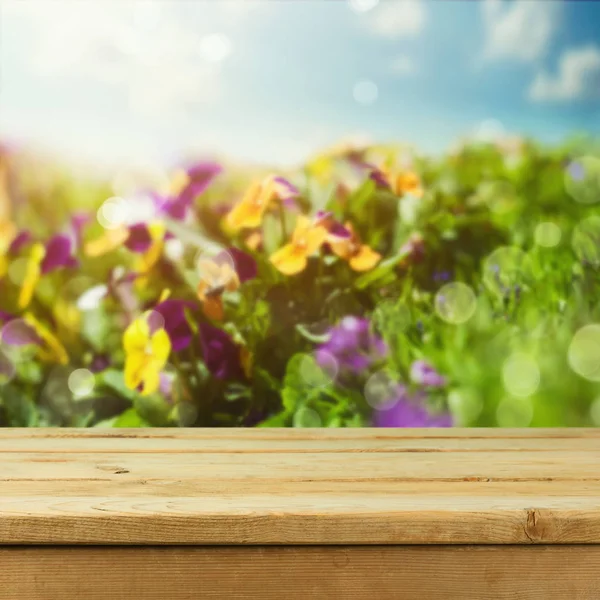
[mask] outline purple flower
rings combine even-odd
[[[323,226],[328,232],[330,237],[330,241],[346,240],[352,238],[352,233],[338,221],[334,217],[333,212],[329,211],[319,210],[315,215],[312,223],[316,226]]]
[[[418,427],[451,427],[453,423],[452,416],[448,413],[435,414],[430,412],[426,405],[427,395],[421,392],[410,396],[405,386],[398,384],[394,391],[394,396],[383,408],[374,410],[373,423],[375,427],[391,428]]]
[[[109,356],[102,354],[95,354],[89,366],[89,370],[93,373],[99,373],[109,368],[111,362]]]
[[[222,171],[222,166],[214,162],[199,162],[185,170],[188,180],[182,188],[177,194],[170,196],[153,195],[159,214],[167,215],[176,220],[182,221],[186,219],[189,210],[193,204],[194,200],[208,188],[212,182]]]
[[[129,236],[125,243],[125,245],[130,251],[138,253],[144,253],[152,246],[153,241],[147,226],[145,223],[138,223],[129,227]]]
[[[17,318],[16,315],[0,310],[0,324],[4,325],[5,324]]]
[[[229,247],[221,253],[214,260],[219,264],[223,262],[228,262],[230,257],[233,262],[233,266],[241,284],[255,278],[257,275],[257,264],[253,257],[245,252],[234,247]]]
[[[56,235],[49,240],[45,246],[45,255],[41,265],[41,273],[46,274],[64,267],[76,267],[79,263],[72,255],[72,241],[67,235]]]
[[[185,308],[195,308],[195,304],[188,301],[173,299],[167,299],[155,306],[153,312],[158,313],[164,321],[163,325],[171,341],[173,351],[178,352],[188,347],[192,341],[193,333],[191,328],[187,320],[185,312]]]
[[[209,371],[218,379],[240,379],[244,377],[243,367],[241,363],[240,348],[236,345],[228,334],[223,330],[206,323],[200,323],[199,326],[204,361]]]
[[[29,345],[42,345],[42,340],[31,326],[23,320],[17,320],[11,319],[5,327],[3,327],[0,337],[0,341],[8,345],[17,347]]]
[[[32,236],[30,232],[26,230],[21,230],[12,241],[8,249],[8,253],[13,256],[19,254],[20,251],[32,240]]]
[[[446,383],[446,379],[441,375],[428,363],[422,360],[416,360],[411,367],[411,378],[413,382],[426,387],[443,387]]]
[[[318,364],[323,368],[330,367],[333,356],[338,366],[341,377],[348,374],[366,370],[386,357],[388,349],[384,341],[371,331],[369,320],[352,316],[346,316],[339,325],[329,330],[329,339],[316,350],[315,356]]]
[[[368,177],[373,181],[374,181],[377,187],[385,189],[390,189],[390,186],[386,176],[383,172],[376,168],[372,169]]]
[[[289,208],[294,208],[300,195],[299,190],[293,184],[283,177],[277,176],[272,178],[275,185],[277,198],[280,200],[283,205]]]
[[[75,240],[75,244],[77,249],[82,248],[83,244],[83,231],[86,225],[90,222],[91,218],[90,214],[86,212],[80,212],[74,214],[71,219],[71,227],[72,227]]]

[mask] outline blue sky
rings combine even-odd
[[[0,137],[90,162],[105,163],[172,161],[186,151],[227,154],[235,158],[288,165],[305,159],[310,153],[344,138],[407,141],[427,151],[443,151],[463,135],[475,135],[494,127],[554,142],[578,130],[600,134],[600,3],[568,0],[275,0],[260,1],[168,0],[162,2],[119,0],[0,0]]]

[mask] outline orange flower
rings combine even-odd
[[[222,294],[226,291],[236,291],[240,286],[240,280],[234,268],[227,262],[222,262],[205,258],[201,258],[198,263],[201,279],[197,289],[197,294],[203,305],[203,309],[204,313],[208,318],[219,321],[224,320],[224,310],[222,298]]]
[[[254,181],[251,185],[242,199],[230,212],[226,218],[226,226],[234,233],[242,229],[256,229],[261,225],[264,214],[276,201],[281,206],[294,206],[299,194],[298,189],[286,179],[280,176],[270,175],[261,181]]]
[[[258,250],[261,246],[263,241],[263,237],[261,232],[257,230],[252,232],[244,239],[244,243],[246,247],[250,250],[254,252]]]
[[[116,228],[107,230],[100,238],[87,242],[84,247],[84,251],[85,255],[91,258],[99,257],[104,255],[123,246],[129,237],[129,229],[123,225]]]
[[[292,235],[291,242],[287,244],[270,257],[271,263],[282,273],[286,275],[293,275],[301,272],[306,268],[308,261],[308,257],[316,252],[327,239],[328,233],[324,227],[312,224],[308,217],[302,215],[298,217],[295,230]]]
[[[352,226],[348,221],[345,226],[351,233],[351,238],[334,242],[330,242],[329,244],[333,252],[342,259],[347,261],[352,269],[360,272],[370,270],[376,266],[381,259],[381,255],[366,245],[362,243],[358,235]]]
[[[242,229],[255,228],[260,227],[264,215],[276,197],[276,189],[275,184],[272,178],[268,178],[262,182],[256,181],[252,183],[241,200],[230,212],[226,218],[226,224],[234,233]]]
[[[421,181],[418,175],[411,171],[395,171],[381,170],[384,176],[393,193],[398,196],[402,196],[405,194],[409,194],[418,198],[423,197],[423,189]]]

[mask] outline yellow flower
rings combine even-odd
[[[162,255],[164,247],[164,243],[166,232],[166,228],[162,222],[155,222],[147,225],[147,228],[152,242],[149,248],[139,258],[136,263],[135,270],[142,275],[146,275],[156,264],[160,259]]]
[[[38,282],[41,276],[41,266],[45,256],[46,252],[44,245],[37,242],[32,248],[29,259],[26,266],[24,279],[22,285],[18,301],[18,305],[20,309],[25,309],[30,304]]]
[[[41,359],[45,361],[58,363],[64,365],[68,364],[69,360],[68,354],[63,345],[57,337],[31,313],[26,313],[23,317],[24,321],[30,326],[44,343],[46,347],[40,347],[38,354]]]
[[[383,173],[393,193],[398,196],[402,196],[405,194],[409,194],[418,198],[423,197],[423,189],[421,181],[418,175],[411,171],[405,171],[401,172],[388,170],[382,170]]]
[[[344,226],[351,232],[351,238],[329,243],[333,252],[341,258],[347,261],[352,269],[359,272],[370,270],[376,266],[381,259],[381,255],[369,247],[361,242],[360,238],[352,226],[348,221]]]
[[[239,277],[233,267],[227,262],[220,264],[216,261],[208,259],[200,259],[198,266],[201,278],[197,290],[197,294],[203,305],[204,314],[211,319],[219,321],[223,320],[224,316],[224,311],[222,299],[222,295],[224,291],[234,291],[238,289],[240,285]]]
[[[100,237],[92,241],[87,242],[84,247],[84,253],[89,257],[99,257],[119,248],[126,242],[129,236],[129,229],[124,226],[108,230]]]
[[[328,235],[327,230],[323,227],[318,225],[316,226],[311,223],[310,219],[303,215],[298,217],[295,230],[292,235],[291,242],[286,245],[272,255],[270,258],[271,263],[282,273],[286,275],[293,275],[301,272],[306,268],[308,261],[308,257],[316,252],[322,245],[325,241]]]
[[[160,328],[152,332],[146,314],[132,322],[125,332],[123,342],[126,356],[125,365],[125,382],[128,388],[141,391],[141,395],[150,395],[158,390],[160,383],[160,374],[166,363],[171,351],[171,343],[168,335],[164,328]]]
[[[262,181],[254,181],[250,186],[240,201],[229,213],[226,218],[226,225],[234,233],[244,229],[254,229],[260,227],[264,215],[276,198],[276,184],[271,176]]]

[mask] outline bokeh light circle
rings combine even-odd
[[[533,270],[530,257],[523,251],[517,247],[509,246],[501,246],[494,251],[484,260],[483,267],[483,280],[488,289],[497,294],[503,296],[507,291],[519,286],[527,285],[532,279]]]
[[[533,357],[523,352],[515,352],[506,359],[503,365],[502,374],[504,386],[507,392],[516,397],[528,397],[535,393],[539,387],[541,378],[539,366]]]
[[[197,406],[191,402],[181,401],[176,404],[176,419],[179,427],[190,427],[194,425],[197,420],[199,412]]]
[[[37,354],[37,346],[40,340],[31,326],[24,319],[15,319],[6,323],[2,328],[0,332],[0,344],[2,344],[2,351],[10,360],[14,364],[30,360]]]
[[[462,324],[468,321],[472,317],[475,312],[477,304],[477,299],[475,294],[469,286],[461,282],[455,282],[444,285],[438,292],[435,297],[435,310],[439,317],[446,322],[452,324]]]
[[[565,172],[564,182],[567,193],[576,201],[582,204],[593,204],[600,201],[600,158],[593,156],[583,156],[570,163]]]
[[[101,205],[97,212],[97,221],[106,229],[116,229],[124,225],[127,221],[127,204],[124,198],[115,196],[108,199]]]
[[[534,415],[533,404],[529,398],[523,398],[507,397],[500,401],[496,409],[496,420],[499,427],[512,428],[521,428],[530,426]]]
[[[293,419],[293,426],[297,428],[318,428],[322,426],[322,420],[318,412],[308,407],[300,407],[295,413]]]
[[[583,261],[595,266],[600,266],[600,216],[591,216],[581,221],[574,229],[572,239],[572,248],[579,260]]]
[[[469,390],[453,390],[449,393],[447,398],[448,406],[452,415],[457,421],[459,426],[467,426],[474,422],[479,416],[483,409],[483,401],[481,396]]]
[[[568,361],[569,365],[573,371],[582,377],[590,381],[600,381],[600,324],[590,324],[583,327],[576,332],[572,339],[568,349]]]
[[[560,227],[556,223],[550,222],[544,222],[539,224],[538,224],[535,230],[535,238],[536,244],[542,247],[551,248],[557,246],[560,242],[562,234]]]
[[[364,396],[369,406],[376,410],[385,410],[391,408],[398,403],[400,396],[398,392],[398,380],[385,371],[379,371],[370,376],[366,382],[364,389]]]
[[[357,103],[365,105],[370,105],[376,102],[379,95],[378,86],[373,81],[367,80],[362,80],[355,83],[353,90],[353,97]]]
[[[299,366],[299,373],[304,383],[312,387],[323,387],[331,384],[335,379],[339,370],[339,366],[337,360],[331,353],[324,351],[319,351],[318,356],[318,362],[315,356],[308,354],[303,355],[300,359]]]
[[[0,347],[0,386],[6,385],[8,383],[13,380],[16,374],[16,368],[14,363],[8,354],[4,352],[3,348]]]
[[[93,392],[95,385],[95,377],[93,373],[87,369],[81,368],[73,371],[68,377],[68,387],[75,398],[82,398],[88,396]]]

